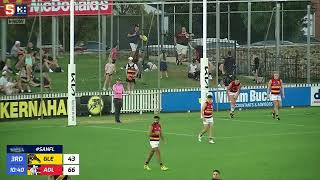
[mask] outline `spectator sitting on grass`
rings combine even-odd
[[[52,81],[50,77],[49,76],[48,72],[44,72],[42,73],[43,79],[43,87],[48,90],[51,91],[51,87]]]
[[[28,80],[27,69],[26,71],[26,66],[23,66],[20,71],[19,74],[18,83],[20,83],[21,88],[22,86],[21,91],[21,93],[24,93],[25,90],[27,90],[27,92],[31,93],[31,89],[29,84],[30,82],[30,80]]]
[[[13,73],[13,68],[11,66],[11,60],[9,59],[7,59],[5,63],[5,65],[2,70],[3,71],[5,71],[9,73]]]
[[[23,54],[19,54],[18,56],[18,60],[15,66],[15,69],[18,71],[22,70],[21,69],[25,64],[25,55]]]
[[[30,81],[32,77],[31,78],[33,70],[34,59],[33,52],[30,50],[29,50],[26,55],[25,58],[25,62],[27,73],[27,77],[28,79],[26,80]]]
[[[49,55],[48,51],[45,52],[43,58],[45,63],[46,62],[48,65],[50,70],[48,71],[51,72],[64,72],[64,70],[59,66],[58,61],[57,59],[54,59],[50,56]]]
[[[16,58],[18,57],[18,54],[23,54],[24,52],[22,48],[19,46],[21,45],[20,41],[15,41],[15,43],[11,49],[11,54],[10,52],[11,56],[12,56]]]
[[[195,61],[193,60],[191,64],[189,65],[188,70],[188,78],[189,78],[193,79],[198,80],[200,76],[200,70],[199,72],[198,67]]]
[[[161,72],[160,77],[161,79],[164,72],[167,79],[168,78],[167,65],[166,58],[167,56],[165,51],[163,50],[160,56],[160,70]]]
[[[12,79],[9,77],[9,73],[8,73],[5,71],[2,72],[2,77],[0,79],[0,91],[6,94],[7,95],[17,94],[19,92],[18,85],[16,82],[10,80]]]
[[[35,56],[35,54],[39,52],[39,49],[35,47],[34,46],[32,42],[28,42],[26,49],[27,53],[28,51],[32,51],[34,56]]]
[[[35,72],[41,72],[41,64],[42,66],[42,72],[53,72],[53,71],[50,67],[47,60],[44,58],[42,58],[42,62],[39,61],[41,60],[37,58],[36,60],[37,60],[34,67]]]

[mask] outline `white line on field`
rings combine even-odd
[[[218,139],[228,139],[241,138],[256,137],[260,137],[277,136],[295,135],[299,135],[316,134],[320,134],[320,131],[311,131],[309,132],[292,132],[282,133],[264,134],[251,135],[239,136],[233,136],[215,137]],[[135,132],[146,133],[149,132],[144,130],[130,129],[126,128],[122,128],[116,127],[118,128],[113,127],[103,126],[87,126],[85,127],[98,128],[107,129],[124,131]],[[195,134],[196,135],[180,133],[165,132],[164,134],[180,136],[195,137],[197,137],[197,135]]]

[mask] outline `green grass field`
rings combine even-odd
[[[101,84],[101,89],[104,82],[104,68],[106,61],[101,59],[101,83],[99,80],[99,56],[90,54],[92,55],[76,55],[75,59],[77,76],[77,91],[99,91],[99,81]],[[198,87],[200,86],[199,81],[194,80],[187,78],[187,65],[177,66],[173,63],[168,63],[168,72],[169,78],[165,78],[161,79],[160,84],[160,88],[179,88]],[[67,68],[69,61],[68,56],[65,56],[59,60],[60,66],[66,71],[62,73],[49,73],[52,80],[52,92],[67,92]],[[158,88],[158,71],[153,71],[151,72],[144,72],[142,79],[138,79],[136,85],[136,89],[147,89]],[[120,69],[120,67],[124,67],[128,62],[127,57],[121,56],[116,64],[117,70],[113,77],[114,83],[117,77],[122,78],[125,84],[125,71]],[[242,83],[246,85],[251,85],[254,83],[250,79],[240,76]],[[32,88],[32,92],[39,92],[41,88]],[[210,81],[210,86],[214,87],[214,80]]]
[[[164,163],[171,169],[166,172],[161,172],[155,158],[150,164],[152,171],[148,172],[143,170],[143,164],[149,149],[149,144],[147,134],[147,129],[152,120],[152,114],[136,114],[122,115],[123,124],[113,124],[113,116],[95,117],[79,117],[79,126],[66,128],[66,119],[56,119],[2,122],[0,128],[0,150],[1,154],[0,179],[5,180],[33,179],[37,180],[46,179],[45,177],[9,177],[5,175],[6,144],[63,144],[65,153],[80,153],[80,175],[72,178],[76,180],[118,180],[122,179],[139,180],[176,180],[180,179],[189,180],[203,180],[210,179],[212,169],[216,168],[222,170],[222,178],[227,180],[312,180],[319,179],[320,145],[320,123],[319,119],[320,113],[319,108],[296,108],[294,109],[282,109],[281,114],[281,121],[274,121],[270,115],[270,109],[246,110],[237,112],[235,120],[230,120],[226,111],[215,113],[216,144],[209,144],[205,138],[201,143],[197,141],[197,135],[202,126],[198,113],[167,113],[161,114],[161,122],[167,143],[160,145]]]

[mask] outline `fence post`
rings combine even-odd
[[[220,84],[219,83],[218,76],[218,68],[219,70],[218,66],[220,58],[220,2],[217,2],[216,5],[216,85]],[[205,41],[204,43],[206,43]]]
[[[1,33],[2,31],[1,36],[1,57],[2,61],[5,61],[6,57],[7,41],[7,21],[4,17],[2,20],[1,18]]]
[[[277,3],[276,6],[276,15],[275,24],[276,22],[275,27],[275,32],[276,48],[276,59],[277,63],[275,64],[277,64],[276,69],[278,71],[280,70],[279,67],[280,62],[278,61],[282,60],[280,58],[280,3]],[[283,61],[282,62],[283,64]]]
[[[117,40],[118,50],[120,50],[120,16],[121,15],[117,14]]]
[[[56,17],[52,16],[52,22],[51,31],[52,29],[51,33],[52,37],[51,35],[52,39],[51,40],[52,49],[52,53],[53,59],[56,59],[57,55],[56,57],[56,45],[57,47],[56,42],[56,34],[57,36],[56,29],[57,31],[56,24]]]
[[[110,21],[110,46],[112,49],[113,43],[113,12],[110,17],[111,18]]]
[[[247,32],[247,72],[249,76],[250,74],[250,69],[251,63],[250,58],[251,54],[250,56],[251,39],[251,0],[249,0],[248,3],[248,11],[247,13],[248,17]]]
[[[311,24],[311,5],[308,5],[307,8],[307,83],[310,83],[310,73],[311,69],[310,64],[310,55],[311,57],[310,50],[310,36],[311,26],[310,28]]]
[[[104,46],[101,46],[105,48],[102,49],[103,54],[102,55],[102,59],[105,60],[106,60],[106,49],[105,47],[107,47],[107,37],[106,39],[107,33],[107,17],[104,15],[102,15],[102,45]],[[111,49],[112,48],[112,44],[110,44]]]
[[[193,4],[193,0],[189,0],[189,26],[188,28],[190,33],[191,33],[193,32],[192,27],[193,29],[192,25],[193,11],[192,12]],[[188,55],[188,59],[190,63],[192,60],[192,49],[190,44],[189,42],[188,50],[189,48]],[[189,40],[192,40],[192,36],[189,36]]]
[[[227,26],[228,30],[228,40],[232,39],[231,38],[230,31],[230,22],[231,24],[230,17],[230,3],[228,3],[228,8],[227,6],[228,10],[228,28]]]

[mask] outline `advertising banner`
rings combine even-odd
[[[70,0],[0,0],[0,17],[10,17],[33,16],[39,16],[41,13],[41,16],[68,16],[70,13]],[[75,0],[75,15],[98,15],[100,12],[100,15],[105,15],[112,14],[113,5],[112,4],[112,0]]]
[[[311,104],[309,105],[314,106],[320,106],[320,87],[318,86],[316,87],[311,87]]]
[[[67,97],[63,98],[54,98],[34,99],[10,100],[4,101],[0,101],[0,120],[12,119],[25,118],[48,117],[56,117],[67,116],[68,112]],[[102,95],[104,96],[87,96],[77,97],[76,100],[77,115],[86,115],[90,114],[91,115],[110,114],[111,108],[111,96]]]
[[[200,91],[190,91],[188,92],[166,92],[162,93],[162,109],[164,112],[191,111],[200,111],[200,105],[199,101],[200,95]],[[242,89],[238,98],[237,103],[237,108],[265,108],[274,106],[267,96],[267,89],[263,88],[258,89]],[[282,107],[297,106],[310,106],[310,87],[290,87],[285,89],[285,98],[282,99]],[[226,90],[220,90],[213,92],[215,102],[214,103],[214,107],[220,110],[225,110],[231,108],[227,97]]]

